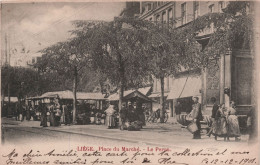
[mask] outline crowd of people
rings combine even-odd
[[[107,109],[101,114],[97,113],[96,117],[99,118],[103,116],[105,125],[109,128],[115,128],[119,126],[121,130],[139,130],[146,125],[145,121],[145,117],[146,109],[145,104],[138,103],[129,101],[128,103],[123,103],[120,113],[117,105],[109,105]],[[210,137],[212,135],[214,136],[216,141],[220,137],[224,137],[224,141],[229,141],[233,136],[237,142],[240,140],[240,130],[235,103],[234,100],[230,102],[229,106],[222,104],[218,105],[216,102],[216,98],[212,96],[211,101],[213,106],[212,107],[211,122],[209,123],[210,129],[206,135]],[[70,125],[72,122],[72,106],[65,102],[60,100],[58,96],[52,100],[47,104],[40,101],[38,103],[37,112],[41,113],[40,114],[40,126],[44,127],[48,126],[47,122],[49,121],[51,126],[61,126],[61,117],[64,116],[63,121],[65,125]],[[193,103],[191,112],[187,114],[186,118],[185,118],[188,123],[193,126],[190,131],[193,133],[193,139],[201,139],[201,122],[203,118],[201,107],[198,97],[192,97]],[[35,107],[33,107],[31,103],[25,104],[25,101],[21,101],[16,107],[15,116],[16,120],[20,120],[22,121],[26,120],[30,121],[32,117],[35,118]],[[252,124],[254,119],[253,116],[253,111],[250,111],[247,122],[249,134],[251,130],[253,130]],[[182,107],[180,101],[178,101],[175,107],[175,111],[178,119],[181,113]],[[119,122],[119,118],[121,119]]]
[[[117,113],[115,105],[111,105],[105,110],[106,116],[106,124],[108,128],[114,128],[119,125],[116,123],[121,122],[120,130],[140,130],[145,124],[145,113],[144,115],[145,110],[145,106],[137,106],[136,102],[135,101],[132,105],[132,102],[129,102],[127,106],[124,102],[122,105],[122,108],[120,112],[121,113]],[[118,117],[119,118],[119,114],[121,118],[121,121],[117,121]]]
[[[234,101],[231,101],[229,107],[226,107],[225,104],[217,105],[216,102],[216,98],[212,97],[211,100],[213,104],[212,114],[211,119],[212,117],[212,123],[211,128],[208,134],[206,135],[210,136],[212,133],[215,137],[215,140],[217,140],[217,137],[224,137],[225,142],[227,140],[231,140],[228,138],[232,137],[235,137],[236,142],[237,141],[241,140],[239,139],[240,135],[240,130],[239,125],[235,103]]]
[[[225,104],[218,105],[216,102],[216,98],[212,96],[211,101],[213,105],[211,119],[210,125],[210,129],[206,135],[210,137],[212,133],[215,137],[215,141],[219,137],[224,137],[224,141],[229,141],[231,137],[234,137],[236,141],[240,141],[240,134],[241,136],[240,130],[235,103],[234,101],[230,101],[230,106],[228,107],[227,108]],[[193,134],[193,139],[201,139],[201,122],[203,119],[203,117],[201,109],[201,105],[199,102],[199,98],[197,97],[193,97],[193,103],[191,113],[187,114],[186,119],[189,123],[188,127],[187,127]],[[180,115],[181,108],[180,103],[181,102],[177,102],[175,109],[176,109],[176,116]]]
[[[29,102],[27,106],[24,100],[17,104],[15,112],[15,116],[16,120],[20,120],[22,123],[25,119],[26,120],[30,121],[32,117],[35,120],[37,120],[39,115],[40,118],[40,126],[46,127],[48,126],[47,122],[49,121],[50,122],[50,126],[60,126],[61,124],[61,117],[63,112],[66,120],[64,121],[65,125],[70,125],[71,123],[71,116],[72,118],[70,104],[65,103],[65,101],[62,105],[59,97],[57,97],[53,99],[55,100],[51,100],[50,103],[43,103],[40,99],[37,107],[33,107],[31,103]],[[35,113],[39,113],[38,115]]]
[[[47,127],[47,118],[49,115],[50,126],[60,126],[61,124],[61,119],[62,113],[64,113],[65,119],[64,123],[66,124],[64,125],[70,125],[71,123],[71,116],[72,118],[71,112],[71,108],[69,108],[70,105],[65,103],[61,104],[59,97],[56,97],[52,102],[51,100],[50,104],[43,104],[40,100],[38,109],[41,113],[41,121],[40,126]]]

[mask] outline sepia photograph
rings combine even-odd
[[[121,165],[128,164],[132,165],[139,164],[213,165],[218,164],[248,165],[259,164],[258,108],[259,94],[259,39],[260,25],[258,20],[260,3],[256,1],[117,1],[51,0],[41,1],[31,0],[9,1],[1,1],[1,129],[0,164],[53,164]]]

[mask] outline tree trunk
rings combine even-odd
[[[161,90],[160,105],[160,123],[163,123],[164,121],[164,116],[165,118],[164,111],[165,113],[164,104],[165,104],[164,101],[164,76],[162,76],[161,78],[160,76]]]
[[[8,90],[7,88],[8,92],[8,99],[7,112],[7,116],[11,116],[12,112],[11,114],[10,103],[10,76],[9,65],[8,68]]]
[[[125,78],[124,75],[125,77],[124,73],[125,75],[124,65],[122,61],[122,57],[120,53],[118,53],[118,59],[120,64],[119,71],[120,75],[119,90],[119,105],[118,103],[119,114],[121,114],[122,105],[123,101],[124,93],[124,84],[125,86],[124,82],[125,80],[123,79]],[[121,129],[122,124],[121,115],[119,115],[119,128]]]
[[[76,113],[77,115],[76,110],[77,96],[76,97],[77,89],[77,69],[75,66],[74,71],[74,75],[73,90],[73,124],[76,124],[77,123],[76,118]]]
[[[119,114],[120,114],[121,114],[122,104],[123,100],[124,90],[124,85],[122,81],[120,82],[119,93],[119,105],[118,103]],[[121,116],[122,115],[119,115],[119,129],[122,125],[122,123]]]

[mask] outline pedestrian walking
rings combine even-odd
[[[128,112],[127,120],[128,122],[132,122],[136,121],[136,118],[135,109],[131,102],[129,102],[128,105],[127,114]]]
[[[193,97],[193,100],[194,104],[192,106],[192,110],[189,115],[190,115],[193,121],[191,122],[194,122],[196,124],[197,128],[197,129],[193,134],[193,139],[201,139],[201,133],[200,135],[201,126],[200,122],[202,119],[203,118],[201,110],[201,104],[197,101],[199,101],[199,98],[197,97]]]
[[[20,107],[22,107],[20,109],[22,116],[21,122],[23,122],[26,117],[26,106],[24,101],[22,102]]]
[[[59,102],[59,97],[57,96],[54,101],[54,111],[53,109],[54,117],[54,126],[60,126],[61,125],[60,121],[62,113],[61,110],[61,106]]]
[[[52,101],[51,104],[49,106],[49,112],[50,122],[50,126],[55,126],[55,118],[54,115],[55,117],[54,112],[55,114],[54,109],[54,104]]]
[[[141,108],[137,110],[137,112],[139,120],[140,121],[142,126],[145,126],[146,125],[145,120],[145,113],[144,115],[145,111],[145,108],[146,110],[144,103]]]
[[[26,105],[26,120],[29,121],[30,121],[31,117],[31,107],[32,109],[30,102],[27,107]]]
[[[41,113],[41,121],[40,126],[47,127],[47,108],[40,100],[39,103],[38,109]]]
[[[238,119],[236,110],[235,103],[236,102],[232,101],[230,102],[230,106],[228,110],[227,123],[228,129],[227,133],[228,141],[230,137],[235,137],[236,142],[237,141],[241,140],[239,139],[240,135],[240,131]]]
[[[228,112],[226,106],[225,108],[225,104],[221,104],[215,116],[215,122],[213,127],[212,134],[216,135],[215,136],[215,140],[217,140],[217,137],[224,137],[224,140],[227,140],[227,118]]]
[[[65,119],[65,125],[70,125],[71,124],[70,115],[71,113],[68,107],[68,105],[63,105],[64,109],[63,107],[64,111]]]
[[[20,120],[20,116],[19,103],[17,103],[15,107],[15,117],[16,121],[19,121]]]
[[[110,105],[105,111],[106,115],[106,125],[109,129],[115,127],[115,116],[116,110],[114,109],[114,105]]]
[[[211,118],[212,124],[211,122],[211,127],[207,135],[208,136],[210,137],[213,131],[214,128],[215,130],[215,117],[217,112],[219,108],[219,106],[216,102],[216,98],[214,97],[212,97],[211,99],[212,105],[213,103],[212,112]],[[217,137],[218,136],[215,136],[215,140]]]

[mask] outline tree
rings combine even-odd
[[[146,45],[148,51],[146,52],[148,57],[149,57],[149,68],[150,74],[154,76],[155,78],[160,80],[161,89],[160,104],[160,122],[163,123],[164,121],[165,104],[164,91],[164,79],[167,77],[176,73],[181,70],[180,69],[181,59],[179,55],[178,49],[176,49],[180,41],[176,40],[172,40],[173,34],[175,34],[170,32],[173,30],[172,27],[165,25],[167,24],[162,24],[156,23],[158,24],[151,24],[148,30],[149,31],[149,35],[148,40]]]
[[[220,54],[225,54],[228,50],[233,48],[248,49],[254,49],[253,35],[254,31],[253,28],[253,24],[254,16],[246,12],[247,7],[250,2],[236,1],[231,1],[225,9],[224,8],[222,13],[209,13],[200,17],[189,23],[186,26],[174,29],[170,32],[174,35],[172,35],[172,40],[178,40],[180,53],[184,59],[183,62],[183,66],[186,68],[200,68],[207,67],[209,59],[218,59]],[[198,46],[197,38],[198,34],[203,33],[207,29],[214,29],[210,35],[209,40],[202,47]]]
[[[92,67],[94,68],[108,79],[113,84],[119,88],[119,111],[121,111],[122,100],[124,91],[128,84],[135,84],[136,86],[141,85],[143,81],[147,81],[148,77],[147,75],[148,67],[146,61],[148,61],[148,56],[145,56],[145,51],[147,51],[147,47],[144,46],[147,40],[148,34],[149,34],[146,29],[147,28],[146,24],[142,21],[131,18],[117,18],[113,21],[109,22],[93,22],[79,21],[75,22],[76,28],[73,33],[80,39],[78,40],[84,40],[88,42],[89,48],[86,53],[91,54],[92,63]],[[121,119],[120,122],[121,125]]]
[[[73,123],[76,123],[76,100],[77,100],[76,96],[78,81],[78,75],[80,71],[84,68],[88,68],[89,58],[88,60],[88,55],[84,53],[85,51],[88,47],[84,41],[78,40],[78,38],[73,38],[65,42],[61,42],[51,46],[41,51],[43,54],[42,58],[36,65],[36,67],[40,68],[43,72],[53,73],[57,73],[62,76],[65,76],[65,79],[73,80]]]

